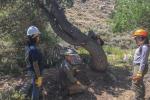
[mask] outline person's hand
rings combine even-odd
[[[41,87],[43,79],[43,77],[39,77],[35,80],[35,84],[39,87]]]
[[[140,71],[136,74],[138,75],[133,76],[132,79],[134,81],[139,81],[142,77],[142,72]]]
[[[78,81],[76,81],[76,84],[80,85],[81,83]]]

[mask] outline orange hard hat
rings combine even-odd
[[[133,31],[133,36],[140,36],[147,37],[148,36],[148,32],[146,30],[142,29],[140,29],[136,30],[134,33]]]

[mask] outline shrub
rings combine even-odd
[[[149,22],[150,20],[149,13],[150,15],[150,5],[149,0],[116,0],[116,6],[115,10],[113,14],[113,31],[116,32],[120,32],[129,30],[133,29],[137,27],[144,27],[149,28],[150,24]]]

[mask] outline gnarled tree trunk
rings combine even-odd
[[[59,36],[64,40],[69,43],[75,45],[79,45],[85,48],[91,54],[92,60],[92,68],[98,71],[106,71],[108,66],[107,58],[103,49],[100,45],[99,45],[93,40],[89,37],[84,34],[77,28],[70,23],[67,19],[62,8],[61,8],[57,2],[57,0],[51,0],[47,1],[50,3],[46,4],[45,5],[46,0],[35,0],[36,4],[43,10],[48,18],[53,29],[55,33]]]

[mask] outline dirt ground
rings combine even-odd
[[[58,80],[57,82],[58,76],[57,78],[58,73],[56,69],[54,68],[52,68],[45,70],[44,75],[44,86],[45,90],[47,93],[45,100],[131,100],[134,94],[130,89],[131,83],[131,81],[127,79],[130,73],[126,68],[118,67],[110,68],[110,70],[107,74],[98,72],[90,71],[92,70],[85,66],[80,67],[80,71],[77,76],[77,77],[84,85],[88,86],[88,90],[83,93],[70,96],[66,96],[66,97],[62,99],[58,86]],[[4,77],[6,78],[1,78],[0,85],[0,90],[2,91],[9,90],[14,87],[17,90],[21,89],[17,87],[20,87],[23,83],[27,82],[27,78],[23,77],[25,76],[21,76],[16,78],[12,78]],[[150,76],[149,72],[145,77],[146,92],[146,96],[147,100],[150,100]],[[113,79],[109,72],[110,72],[114,75],[116,79]]]
[[[68,96],[63,100],[132,100],[134,94],[131,90],[131,82],[128,78],[128,77],[130,74],[130,72],[125,68],[121,68],[117,67],[110,68],[110,71],[106,74],[98,72],[90,71],[92,70],[85,66],[80,67],[80,71],[77,76],[77,77],[84,85],[88,86],[88,88],[86,92],[81,94],[71,95],[73,96]],[[47,71],[46,80],[47,82],[45,83],[47,87],[45,87],[47,90],[48,94],[48,98],[54,98],[50,100],[62,100],[61,97],[58,92],[59,92],[57,85],[58,85],[56,80],[54,79],[57,79],[56,70],[52,69],[49,69],[49,71]],[[150,78],[149,76],[150,74],[148,73],[145,78],[146,92],[146,96],[147,100],[150,100]],[[115,75],[115,79],[113,78]],[[111,76],[112,75],[114,76]]]

